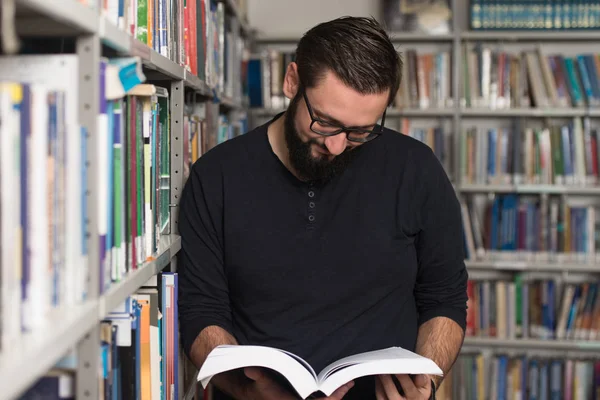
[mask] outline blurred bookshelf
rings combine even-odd
[[[0,148],[0,249],[0,378],[3,399],[56,398],[147,398],[178,399],[197,391],[195,369],[179,349],[177,310],[177,255],[182,246],[177,227],[179,198],[192,164],[212,147],[247,131],[248,94],[243,72],[252,35],[245,0],[17,0],[14,16],[3,16],[3,54],[0,58],[1,143]]]
[[[458,362],[443,386],[441,398],[491,398],[491,393],[481,388],[493,383],[494,394],[532,393],[532,384],[560,398],[589,394],[598,387],[593,378],[600,375],[600,336],[581,334],[587,340],[555,337],[559,319],[565,331],[596,331],[587,324],[600,319],[600,221],[600,73],[600,4],[590,1],[514,2],[456,0],[435,2],[407,2],[383,0],[382,18],[396,47],[403,57],[403,81],[394,102],[388,107],[386,126],[426,143],[438,157],[453,184],[460,202],[465,230],[465,261],[470,277],[469,287],[487,282],[486,289],[502,281],[502,304],[489,299],[488,289],[482,299],[469,289],[469,334]],[[301,36],[261,34],[258,29],[248,65],[251,127],[264,123],[290,105],[281,90],[286,65],[294,59],[295,45]],[[534,332],[504,335],[505,330],[523,322],[523,314],[515,309],[517,305],[536,315]],[[498,315],[497,306],[504,310],[501,335],[483,335],[490,314]],[[522,291],[528,282],[538,288],[538,298],[530,299]],[[420,23],[419,12],[434,20],[429,28]],[[580,299],[582,283],[588,288],[584,305]],[[536,377],[509,378],[535,372]],[[486,311],[473,317],[473,309]],[[515,23],[502,27],[501,20]],[[547,336],[536,335],[545,329]],[[430,14],[436,6],[437,17]],[[473,303],[484,301],[479,308]],[[550,390],[550,379],[556,386]]]

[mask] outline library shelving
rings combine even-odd
[[[511,339],[481,338],[465,338],[465,346],[470,347],[483,347],[488,346],[494,348],[499,348],[503,350],[508,349],[523,349],[532,350],[538,354],[543,350],[554,351],[586,352],[586,353],[597,357],[600,352],[600,345],[596,342],[560,340],[522,339]]]
[[[403,82],[395,102],[388,108],[386,125],[427,143],[442,162],[461,202],[468,246],[466,264],[471,279],[492,281],[511,280],[519,274],[524,279],[553,279],[559,282],[600,282],[600,259],[594,256],[599,246],[600,229],[596,204],[600,204],[599,156],[600,96],[600,29],[537,29],[471,30],[470,25],[470,7],[475,4],[489,6],[486,13],[519,6],[521,11],[513,10],[515,18],[523,16],[523,7],[536,7],[537,3],[500,5],[488,0],[449,0],[452,12],[450,32],[434,33],[389,31],[393,43],[404,56]],[[253,79],[249,113],[254,127],[284,111],[289,102],[278,87],[300,36],[267,34],[257,30],[249,67],[249,80]],[[498,353],[526,351],[529,356],[586,357],[597,360],[600,355],[600,340],[583,341],[527,338],[466,337],[464,353],[490,351]],[[559,59],[569,59],[573,82],[565,82],[564,67],[555,65]],[[581,14],[573,18],[585,17],[585,7],[596,2],[581,1],[577,6]],[[588,307],[600,312],[600,301],[590,298]],[[569,147],[554,141],[557,130]],[[515,141],[528,136],[537,138],[528,143]],[[556,289],[554,300],[560,303],[563,293]],[[500,67],[500,56],[507,63]],[[464,70],[475,65],[476,71]],[[520,98],[525,85],[528,91]]]
[[[117,381],[108,359],[129,362],[131,374],[141,367],[130,363],[119,342],[129,329],[151,335],[152,353],[142,375],[150,372],[162,388],[143,380],[135,390],[169,399],[182,398],[188,389],[183,377],[189,367],[177,349],[177,316],[168,304],[176,304],[177,255],[182,246],[177,227],[177,206],[191,163],[213,146],[244,131],[247,108],[242,77],[245,50],[252,33],[245,16],[245,2],[233,0],[168,0],[143,1],[133,0],[15,0],[15,16],[5,15],[3,31],[9,38],[13,27],[19,50],[0,56],[2,134],[0,177],[2,184],[0,239],[0,379],[3,399],[19,399],[44,379],[57,377],[74,399],[98,399],[109,391],[124,390],[129,381]],[[168,42],[159,37],[158,29],[168,26]],[[21,194],[11,201],[7,191],[18,188]],[[18,217],[33,212],[23,227]],[[120,340],[110,334],[125,326]],[[155,325],[158,312],[164,319],[160,329]],[[23,243],[15,232],[23,228]],[[25,144],[22,138],[31,135],[32,141]],[[157,343],[168,335],[170,342]],[[160,375],[163,369],[171,375]]]

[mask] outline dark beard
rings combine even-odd
[[[316,140],[311,139],[307,142],[302,141],[295,127],[295,119],[296,113],[301,96],[296,95],[291,102],[284,117],[284,132],[291,164],[295,170],[303,180],[324,184],[342,173],[347,167],[359,154],[360,146],[355,148],[346,150],[331,160],[325,157],[321,158],[315,158],[312,156],[311,145],[314,144],[326,150],[325,146],[319,144]]]

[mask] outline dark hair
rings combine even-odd
[[[343,17],[319,24],[307,31],[300,40],[296,49],[295,60],[297,64],[301,87],[314,87],[323,76],[328,69],[334,72],[339,79],[350,87],[363,94],[375,94],[390,89],[389,104],[393,101],[401,81],[402,61],[388,35],[382,27],[374,18],[360,17]]]

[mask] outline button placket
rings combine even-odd
[[[309,184],[308,190],[307,194],[309,199],[308,206],[308,220],[310,224],[314,223],[316,219],[315,212],[316,207],[315,196],[316,196],[314,188],[312,184]]]

